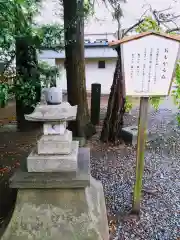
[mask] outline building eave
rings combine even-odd
[[[113,49],[109,48],[108,46],[102,47],[97,46],[92,48],[91,47],[85,48],[85,59],[104,59],[117,58],[117,52]],[[39,53],[39,59],[65,59],[65,53],[64,49],[60,51],[50,50],[41,50]]]
[[[107,47],[109,46],[109,42],[107,41],[96,41],[92,42],[88,41],[90,42],[84,42],[84,47],[86,48],[101,47]],[[55,46],[49,47],[43,46],[39,49],[42,50],[58,50],[56,51],[64,49],[64,46],[62,45],[60,46]]]

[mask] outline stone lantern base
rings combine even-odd
[[[62,174],[60,173],[40,173],[18,172],[11,178],[10,187],[19,189],[15,209],[11,220],[1,240],[25,240],[29,239],[36,240],[109,240],[107,217],[102,184],[90,176],[89,162],[90,158],[89,149],[85,148],[80,148],[78,158],[78,173],[71,172]]]

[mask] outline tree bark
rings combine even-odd
[[[108,102],[108,106],[106,116],[104,120],[103,128],[101,133],[100,140],[104,142],[108,142],[109,141],[115,143],[119,140],[120,131],[121,131],[123,124],[123,118],[125,111],[125,85],[122,73],[122,69],[121,54],[120,47],[117,49],[118,57],[114,75],[113,82],[111,88],[111,90]]]
[[[68,102],[72,105],[78,105],[77,117],[76,120],[69,123],[68,128],[73,132],[73,136],[78,137],[84,137],[86,138],[92,136],[95,132],[95,128],[90,122],[87,99],[86,85],[85,78],[85,71],[84,48],[84,22],[83,5],[83,1],[71,0],[63,0],[64,14],[65,43],[66,63],[65,61],[67,80],[67,86]]]

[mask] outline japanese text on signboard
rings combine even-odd
[[[132,82],[136,81],[136,85],[135,83],[134,85],[136,89],[133,90],[137,93],[148,93],[151,89],[154,84],[156,84],[157,81],[161,80],[161,81],[166,79],[166,75],[168,64],[168,55],[169,51],[168,48],[158,49],[160,48],[145,48],[143,54],[141,53],[132,53],[131,58],[131,72],[130,74]],[[161,53],[161,58],[160,56]],[[137,81],[138,78],[138,83]]]

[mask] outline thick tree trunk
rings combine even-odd
[[[104,142],[108,142],[109,141],[115,143],[119,140],[119,135],[123,125],[123,118],[125,111],[125,107],[124,109],[125,103],[125,87],[122,72],[122,68],[120,47],[116,49],[118,53],[118,57],[115,71],[113,81],[109,98],[108,102],[108,106],[106,116],[104,120],[103,128],[101,134],[100,140]]]
[[[28,37],[22,37],[16,39],[16,71],[17,75],[21,78],[24,83],[31,80],[34,84],[35,87],[36,85],[36,99],[32,101],[34,104],[40,101],[41,91],[39,74],[38,73],[38,64],[36,50],[33,43],[32,42],[33,40]],[[24,114],[30,114],[34,110],[34,106],[30,105],[31,106],[25,106],[22,99],[17,98],[18,93],[19,92],[15,93],[16,101],[16,114],[17,126],[18,130],[23,131],[29,131],[40,126],[41,126],[41,124],[33,122],[26,121],[24,117]]]
[[[87,99],[85,76],[84,46],[84,28],[83,5],[83,1],[71,0],[63,0],[64,12],[64,17],[65,39],[65,48],[66,60],[65,67],[66,65],[67,84],[68,102],[72,105],[78,105],[77,120],[69,123],[69,129],[73,132],[73,136],[78,137],[88,137],[92,136],[95,132],[95,128],[90,122]]]

